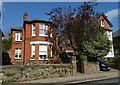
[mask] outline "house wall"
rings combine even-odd
[[[110,26],[104,18],[103,16],[99,16],[101,17],[97,20],[100,21],[102,18],[104,20],[105,28],[111,30],[111,27]]]
[[[37,42],[42,41],[50,42],[52,39],[53,43],[53,49],[57,49],[56,50],[58,49],[58,44],[57,44],[58,42],[57,33],[55,29],[56,28],[51,28],[49,22],[48,25],[48,31],[50,31],[50,29],[53,29],[53,34],[52,36],[54,37],[49,37],[49,33],[47,37],[41,36],[39,36],[40,28],[40,22],[35,22],[36,26],[36,36],[32,36],[32,23],[25,23],[24,27],[23,27],[22,31],[17,31],[13,30],[12,33],[12,44],[11,53],[12,51],[11,56],[11,61],[13,64],[16,63],[30,62],[37,63],[37,62],[40,63],[49,63],[55,61],[59,59],[59,56],[56,54],[55,53],[53,50],[52,55],[53,55],[52,58],[54,59],[50,59],[50,45],[52,44],[46,44],[47,46],[48,54],[47,52],[48,56],[48,60],[39,60],[39,45],[41,44],[37,43],[35,45],[35,60],[31,60],[30,57],[31,59],[31,45],[33,45],[29,43],[33,42]],[[15,59],[15,48],[21,48],[22,54],[21,59]],[[22,32],[22,41],[15,41],[15,33],[18,32]]]
[[[22,62],[23,56],[24,55],[22,55],[21,54],[21,59],[15,59],[15,56],[14,58],[15,54],[15,48],[21,48],[22,52],[22,53],[23,54],[23,45],[23,41],[15,41],[15,33],[17,32],[21,32],[22,34],[22,31],[12,31],[12,43],[11,54],[10,52],[11,56],[11,62],[14,63],[18,63]]]

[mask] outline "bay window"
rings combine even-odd
[[[47,45],[39,45],[39,59],[42,60],[47,60],[48,59],[47,56]]]

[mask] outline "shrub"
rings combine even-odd
[[[3,80],[2,83],[5,84],[11,82],[16,82],[16,80],[12,79],[8,80]]]
[[[111,64],[113,68],[119,69],[120,67],[118,67],[120,63],[120,55],[115,55],[115,57],[114,58],[110,58],[107,62]]]
[[[60,58],[63,63],[70,63],[70,57],[68,57],[67,53],[65,51],[61,51],[59,54]]]
[[[17,73],[4,73],[5,76],[12,76],[16,74]]]
[[[81,55],[80,58],[81,61],[87,61],[87,56],[83,55]]]
[[[20,67],[19,70],[21,71],[25,70],[25,67]]]

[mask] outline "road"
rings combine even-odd
[[[78,81],[66,82],[62,83],[16,83],[2,84],[5,85],[120,85],[120,77],[118,78],[119,77],[116,78],[106,79],[94,81],[84,82],[80,83],[82,82]]]
[[[118,78],[119,77],[116,78],[106,79],[95,81],[86,82],[80,83],[79,81],[68,83],[70,84],[64,84],[67,85],[120,85],[120,77]]]

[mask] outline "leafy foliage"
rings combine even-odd
[[[93,10],[96,5],[97,7],[97,3],[95,2],[84,2],[82,6],[80,6],[77,8],[71,8],[70,6],[67,8],[62,8],[60,7],[52,9],[49,13],[45,13],[50,16],[51,16],[50,20],[58,27],[58,32],[59,32],[62,39],[61,41],[63,41],[67,43],[69,41],[71,45],[71,46],[74,50],[75,52],[76,50],[79,55],[85,55],[89,57],[90,56],[94,57],[98,57],[105,56],[109,49],[109,45],[108,40],[104,34],[105,33],[100,31],[103,30],[100,25],[97,18],[99,15],[98,13]]]
[[[60,54],[59,53],[62,63],[70,63],[70,57],[68,57],[67,53],[65,51],[61,51]]]
[[[4,73],[5,76],[12,76],[16,74],[17,73]]]
[[[114,36],[113,41],[115,52],[116,55],[120,55],[120,36],[116,37],[115,38]]]
[[[96,34],[98,35],[93,36],[89,41],[88,41],[83,44],[84,46],[83,54],[84,54],[90,57],[101,57],[107,55],[108,51],[109,53],[110,46],[110,42],[107,37],[106,34],[105,35],[103,31],[100,32]]]
[[[87,61],[87,56],[81,55],[80,58],[82,61]]]
[[[6,52],[11,48],[12,38],[8,38],[7,40],[6,38],[2,40],[2,52]]]

